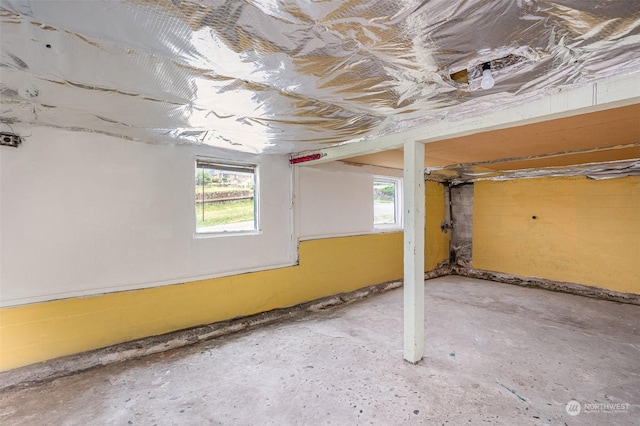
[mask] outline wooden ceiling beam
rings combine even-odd
[[[480,115],[457,121],[442,121],[400,133],[370,140],[339,144],[318,150],[301,152],[291,155],[292,160],[304,157],[310,159],[296,164],[300,165],[317,164],[401,148],[405,142],[415,142],[430,143],[477,134],[478,133],[511,128],[551,120],[611,109],[640,103],[640,73],[612,77],[577,88],[563,91],[528,102],[484,115]]]

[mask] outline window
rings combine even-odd
[[[401,179],[397,179],[388,177],[375,177],[373,184],[374,223],[374,228],[402,228],[401,205]]]
[[[224,163],[205,159],[196,159],[195,180],[195,197],[196,233],[242,232],[257,231],[257,227],[256,166],[252,165]]]

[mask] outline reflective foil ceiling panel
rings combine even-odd
[[[584,85],[612,75],[640,72],[640,1],[571,0],[545,1],[528,0],[460,1],[445,0],[313,1],[244,0],[164,1],[138,0],[78,1],[0,0],[0,121],[96,132],[153,143],[196,143],[254,153],[288,153],[391,134],[442,120],[456,120],[497,110],[570,87]],[[490,61],[496,85],[487,91],[480,88],[481,65]]]

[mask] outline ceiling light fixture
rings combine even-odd
[[[482,71],[481,87],[486,90],[491,88],[493,87],[495,82],[491,72],[491,66],[490,62],[486,62],[482,64],[482,68],[483,72]]]

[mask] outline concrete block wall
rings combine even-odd
[[[503,181],[479,181],[474,184],[473,233],[473,267],[477,269],[591,286],[625,293],[640,294],[640,175],[613,179],[595,180],[584,177],[552,177]]]

